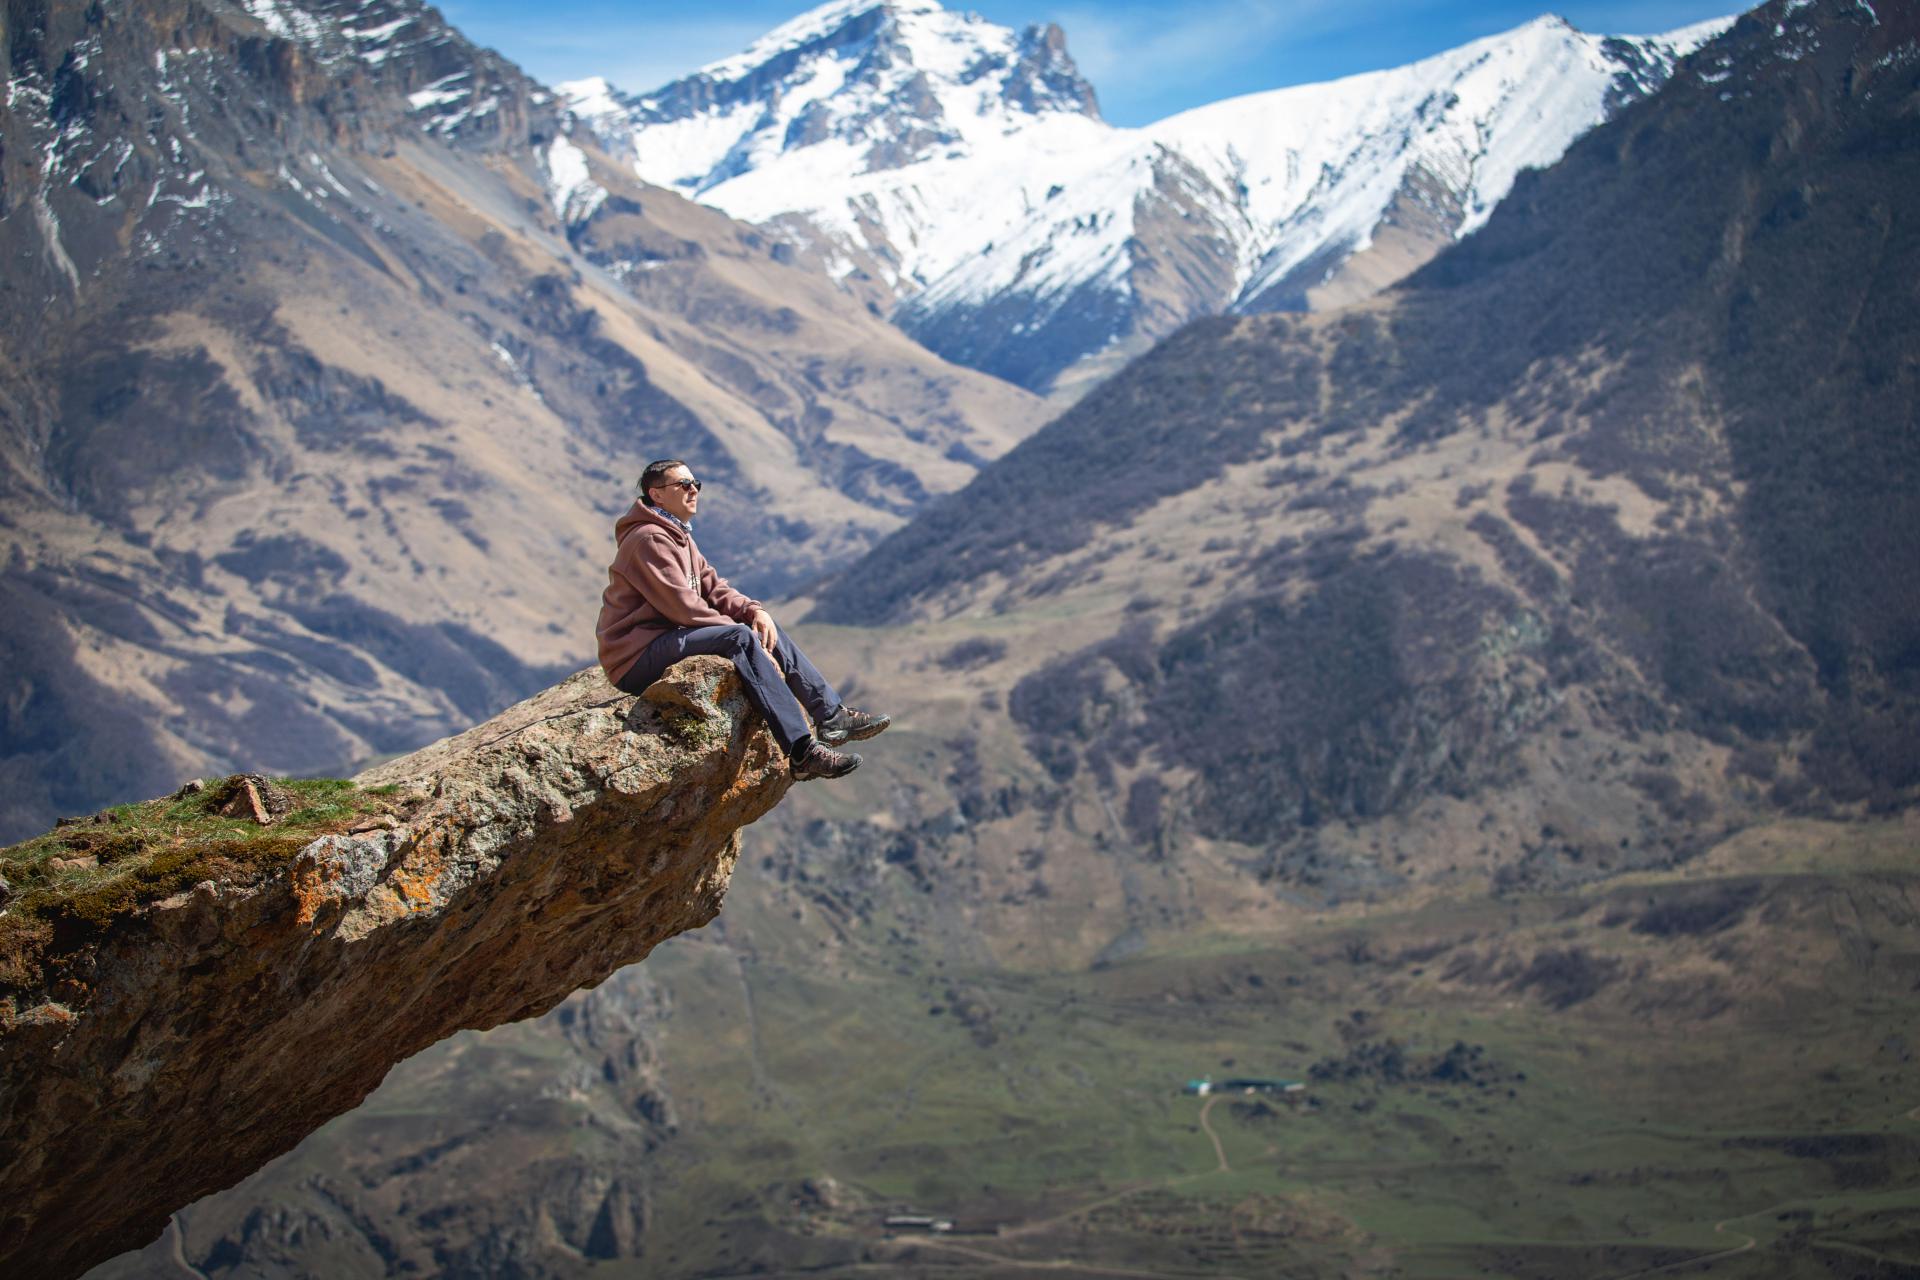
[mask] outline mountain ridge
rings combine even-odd
[[[1364,297],[1478,226],[1521,167],[1548,163],[1583,129],[1660,86],[1679,57],[1725,27],[1719,19],[1651,37],[1592,37],[1551,16],[1396,69],[1229,98],[1132,130],[1102,123],[1056,29],[1044,33],[1067,93],[1024,102],[980,68],[1006,65],[1014,32],[920,3],[824,6],[738,55],[646,96],[620,97],[599,81],[560,87],[579,116],[640,174],[784,234],[848,287],[891,308],[897,322],[938,352],[1041,391],[1112,366],[1193,317],[1222,312],[1316,309]],[[730,76],[726,103],[691,92]]]
[[[1630,771],[1565,813],[1509,837],[1562,874],[1595,875],[1663,827],[1669,853],[1713,834],[1716,808],[1900,806],[1920,779],[1920,752],[1901,724],[1912,693],[1914,529],[1908,386],[1917,331],[1886,270],[1920,250],[1901,202],[1916,177],[1907,120],[1915,12],[1763,5],[1666,89],[1579,141],[1555,168],[1526,174],[1484,229],[1378,300],[1326,316],[1213,319],[1188,326],[816,592],[814,619],[864,627],[992,628],[1010,643],[986,668],[1014,686],[1005,711],[1059,784],[1108,791],[1117,807],[1138,784],[1142,821],[1243,844],[1287,867],[1290,848],[1345,839],[1328,829],[1504,787],[1499,763],[1562,724],[1572,757],[1613,736],[1677,735],[1666,756],[1697,755],[1681,793]],[[1613,770],[1566,760],[1552,772],[1573,793]],[[1065,614],[1098,639],[1063,644],[1037,621]],[[1551,853],[1584,825],[1595,827],[1585,854]],[[1645,830],[1608,830],[1639,809]]]

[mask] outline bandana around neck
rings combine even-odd
[[[683,520],[655,504],[647,503],[648,509],[672,522],[691,536],[691,527],[690,522]]]

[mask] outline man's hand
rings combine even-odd
[[[756,608],[752,615],[750,625],[765,650],[778,661],[777,648],[779,635],[771,615],[764,608]]]

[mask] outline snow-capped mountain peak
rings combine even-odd
[[[1482,224],[1523,168],[1552,164],[1578,135],[1664,83],[1679,58],[1726,27],[1731,18],[1650,37],[1591,36],[1553,14],[1410,65],[1214,102],[1136,130],[1106,125],[1056,26],[1016,32],[926,0],[835,0],[771,32],[745,51],[644,96],[625,97],[597,82],[562,87],[577,114],[646,180],[673,187],[818,251],[837,276],[892,293],[897,321],[941,354],[1039,388],[1091,353],[1136,350],[1200,313],[1337,306],[1390,283]]]
[[[693,75],[721,82],[738,79],[788,53],[844,36],[852,25],[866,18],[874,22],[887,16],[912,17],[942,11],[936,0],[833,0],[796,17],[760,37],[740,53],[702,67]],[[865,32],[857,32],[851,37],[856,39]]]
[[[578,115],[618,149],[631,151],[641,177],[697,195],[793,156],[812,173],[895,171],[925,160],[965,153],[1032,120],[1061,113],[1098,120],[1094,93],[1073,65],[1058,27],[1031,27],[1019,33],[973,15],[951,12],[932,0],[835,0],[781,26],[743,51],[644,95],[624,96],[597,79],[560,87]]]

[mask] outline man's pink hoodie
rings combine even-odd
[[[596,629],[599,661],[609,680],[618,682],[653,640],[673,628],[748,623],[759,603],[734,590],[704,559],[687,530],[638,501],[616,524],[616,550]]]

